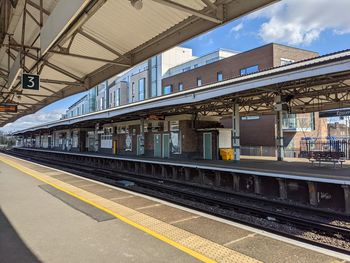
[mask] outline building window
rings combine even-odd
[[[260,66],[257,65],[253,66],[241,69],[240,71],[240,75],[245,75],[257,72],[259,71],[259,67]]]
[[[81,109],[83,115],[84,113],[85,115],[85,104],[82,104],[82,108],[81,106],[82,110]]]
[[[166,95],[172,93],[172,85],[167,85],[169,86],[165,86],[163,89],[163,94]]]
[[[109,93],[109,106],[108,104],[109,107],[113,106],[114,102],[113,104],[113,93]]]
[[[199,76],[197,79],[197,84],[198,88],[200,86],[202,86],[202,80]]]
[[[184,69],[181,71],[185,72],[190,70],[191,69],[190,65],[189,67],[182,68]]]
[[[150,64],[151,68],[151,79],[150,84],[151,82],[151,97],[153,97],[157,96],[157,58],[152,56]]]
[[[115,91],[115,106],[119,106],[120,104],[120,90],[118,87]]]
[[[178,91],[183,91],[184,88],[183,83],[179,83],[178,86]]]
[[[141,101],[145,99],[145,78],[142,78],[138,80],[138,100]]]
[[[219,72],[217,72],[217,81],[222,81],[223,80],[223,76],[221,71]]]
[[[285,58],[281,58],[280,60],[281,64],[281,66],[287,65],[295,62],[295,60]]]
[[[179,125],[179,121],[170,121],[170,134],[171,138],[170,145],[170,150],[172,154],[181,154],[181,137]]]
[[[100,100],[100,106],[99,110],[103,110],[104,108],[104,97],[101,97]]]

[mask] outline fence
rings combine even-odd
[[[300,156],[303,157],[307,157],[310,152],[314,151],[331,152],[335,152],[344,153],[345,159],[349,159],[350,155],[349,151],[350,149],[349,145],[350,141],[349,139],[342,139],[340,140],[302,140],[300,143]]]
[[[241,153],[242,155],[253,156],[255,156],[276,157],[276,147],[272,146],[241,146]],[[291,149],[287,148],[289,149],[285,149],[284,153],[285,157],[290,158],[296,158],[300,156],[300,150],[298,149]]]

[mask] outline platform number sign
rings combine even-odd
[[[39,90],[40,83],[40,79],[39,75],[38,75],[23,73],[22,76],[22,88],[24,89]]]

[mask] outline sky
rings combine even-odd
[[[273,42],[310,50],[315,51],[322,55],[350,48],[350,18],[349,14],[350,6],[350,0],[284,0],[259,10],[205,33],[180,45],[193,49],[194,56],[201,56],[221,48],[242,52]],[[84,95],[81,93],[69,97],[54,103],[33,114],[21,118],[15,122],[7,125],[0,129],[6,132],[23,129],[58,119],[65,110],[76,101]]]

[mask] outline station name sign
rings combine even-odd
[[[17,113],[17,104],[11,104],[5,103],[7,104],[0,104],[0,112],[15,113]]]
[[[320,111],[319,116],[320,118],[337,117],[350,116],[350,109],[345,109],[347,110],[337,110],[321,112]]]

